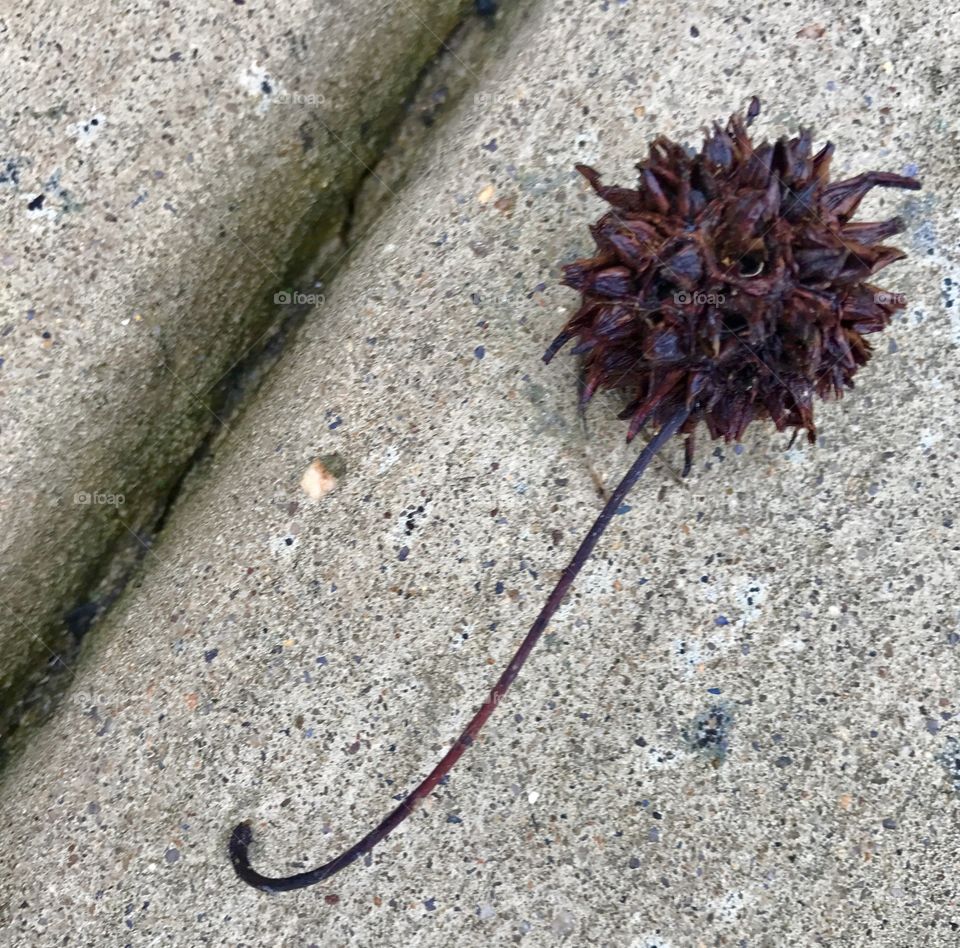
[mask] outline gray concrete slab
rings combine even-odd
[[[318,274],[336,263],[353,193],[374,162],[421,68],[468,7],[463,1],[296,3],[128,4],[121,13],[108,3],[33,3],[5,13],[0,69],[8,96],[0,140],[0,310],[0,436],[4,442],[0,468],[0,706],[22,694],[23,675],[43,665],[68,637],[64,615],[97,599],[118,580],[111,562],[154,519],[207,430],[221,422],[217,386],[290,310],[272,298],[300,276],[304,261],[322,247],[331,249]]]
[[[438,132],[416,178],[405,187],[215,458],[204,479],[174,512],[143,573],[83,655],[70,698],[7,775],[2,788],[6,835],[0,862],[0,917],[10,940],[33,944],[524,945],[954,945],[958,793],[957,431],[949,422],[957,402],[956,90],[939,82],[957,48],[933,7],[868,3],[854,14],[764,7],[746,14],[639,3],[541,4],[454,122]],[[786,438],[754,425],[741,448],[706,446],[689,480],[678,481],[679,445],[638,486],[522,677],[448,784],[375,854],[322,887],[273,898],[237,884],[224,855],[228,831],[240,817],[254,819],[260,869],[284,874],[318,863],[355,840],[435,763],[507,660],[600,504],[596,483],[613,484],[632,459],[612,395],[578,419],[573,359],[544,368],[539,356],[574,301],[557,283],[558,264],[584,252],[599,204],[571,170],[585,160],[620,182],[656,132],[697,144],[700,125],[743,105],[754,92],[766,102],[757,133],[774,136],[806,122],[836,142],[838,173],[915,165],[925,191],[872,196],[863,217],[902,213],[910,259],[890,269],[885,282],[911,299],[850,398],[819,410],[820,445],[785,451]],[[337,488],[312,501],[299,485],[313,459],[335,453],[344,466]]]

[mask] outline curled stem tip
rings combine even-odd
[[[644,448],[612,494],[573,556],[518,649],[483,703],[460,736],[434,768],[412,792],[379,824],[352,846],[331,861],[314,869],[284,877],[266,877],[252,868],[249,857],[249,848],[253,839],[252,825],[245,821],[234,827],[229,842],[229,855],[238,878],[259,890],[272,893],[296,890],[324,881],[366,854],[407,818],[449,772],[463,753],[473,744],[479,732],[518,674],[592,551],[629,492],[664,444],[680,430],[690,415],[691,408],[683,407],[676,411]]]

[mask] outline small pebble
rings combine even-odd
[[[311,499],[318,500],[331,491],[337,486],[338,480],[328,469],[320,459],[315,459],[307,468],[300,481],[300,486]]]

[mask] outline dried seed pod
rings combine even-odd
[[[581,293],[583,302],[545,354],[546,362],[572,338],[585,362],[584,402],[600,389],[625,389],[630,400],[621,417],[629,418],[628,440],[647,422],[659,427],[682,406],[687,406],[688,460],[692,455],[692,434],[703,421],[711,437],[739,441],[751,420],[770,418],[779,430],[791,427],[815,439],[814,398],[840,397],[872,352],[865,335],[883,329],[904,303],[901,296],[883,291],[866,280],[905,253],[880,242],[904,229],[899,217],[876,223],[851,223],[860,201],[875,186],[917,189],[921,183],[910,177],[873,171],[831,184],[827,175],[834,146],[828,142],[813,156],[811,130],[802,128],[797,137],[754,145],[746,130],[761,108],[754,97],[745,116],[733,115],[723,129],[716,123],[696,154],[662,136],[654,140],[639,168],[637,189],[604,186],[597,171],[582,165],[577,168],[610,208],[590,230],[597,247],[594,255],[564,266],[565,284]]]
[[[848,223],[862,197],[875,185],[919,188],[915,179],[874,172],[831,185],[826,178],[832,145],[810,157],[811,133],[754,149],[745,130],[760,108],[754,98],[745,119],[734,115],[724,131],[716,126],[698,155],[690,158],[680,146],[660,137],[652,145],[636,190],[603,186],[595,170],[579,167],[598,194],[614,207],[592,229],[598,253],[565,267],[566,284],[582,292],[583,304],[543,357],[547,363],[570,338],[580,338],[574,351],[585,355],[588,371],[584,401],[599,388],[626,388],[631,391],[629,439],[648,419],[659,428],[619,483],[576,550],[517,651],[466,728],[429,774],[374,828],[328,863],[290,876],[268,877],[251,866],[252,827],[248,821],[235,826],[227,846],[238,878],[264,892],[292,891],[325,881],[370,851],[415,811],[465,753],[512,684],[610,522],[660,449],[678,433],[687,432],[687,464],[692,456],[692,429],[703,419],[713,437],[738,438],[752,419],[770,417],[780,429],[791,426],[814,437],[812,397],[839,395],[871,353],[863,334],[881,330],[903,301],[862,281],[903,254],[878,242],[902,229],[900,221]]]

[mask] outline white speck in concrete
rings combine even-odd
[[[276,556],[288,556],[292,555],[297,544],[297,538],[289,533],[284,535],[271,538],[270,543],[271,552]]]
[[[920,433],[919,441],[922,451],[928,451],[937,443],[942,440],[943,434],[942,430],[931,428],[923,428]]]
[[[575,918],[569,910],[565,909],[561,909],[555,914],[550,926],[551,932],[558,937],[572,933],[574,931],[576,923]]]
[[[285,94],[285,91],[279,82],[274,78],[260,65],[254,63],[238,74],[237,79],[239,85],[249,96],[258,98],[257,111],[261,114],[265,113],[270,107],[276,94]]]
[[[752,622],[761,614],[763,602],[765,598],[765,586],[758,581],[754,580],[748,580],[736,595],[736,600],[742,609],[741,618],[744,624]]]
[[[80,147],[88,147],[93,144],[106,124],[106,117],[100,112],[84,120],[69,124],[66,129],[68,136],[76,139],[76,144]]]
[[[382,460],[377,469],[377,474],[383,474],[397,463],[400,459],[401,453],[396,446],[390,445],[383,451]]]

